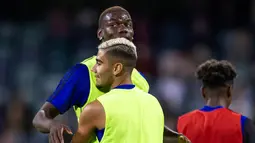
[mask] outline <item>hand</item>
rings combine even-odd
[[[185,136],[181,134],[178,136],[178,143],[191,143],[191,141]]]
[[[67,133],[72,135],[73,134],[71,130],[65,125],[61,123],[57,122],[53,122],[52,124],[51,122],[50,130],[49,139],[49,143],[64,143],[64,139],[63,134],[64,131],[67,132]]]

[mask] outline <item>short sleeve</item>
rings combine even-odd
[[[60,81],[56,89],[53,93],[47,100],[47,102],[49,102],[54,105],[53,106],[59,110],[60,114],[64,113],[73,106],[77,106],[80,107],[84,105],[87,101],[90,91],[90,82],[89,71],[86,65],[80,64],[76,64],[76,65],[69,69],[69,71],[65,73],[63,77]]]

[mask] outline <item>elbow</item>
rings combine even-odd
[[[39,111],[35,116],[32,122],[33,125],[36,130],[42,133],[48,133],[49,131],[49,129],[47,127],[47,122],[48,124],[47,119],[46,121],[43,117],[43,113]]]
[[[37,113],[34,118],[32,122],[32,123],[35,129],[36,128],[38,130],[39,123],[38,118],[38,113]]]

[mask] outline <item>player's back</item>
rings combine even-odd
[[[162,109],[157,99],[151,95],[135,87],[131,89],[113,89],[108,93],[98,98],[99,102],[101,102],[105,110],[106,117],[106,121],[104,134],[101,142],[104,143],[109,143],[107,142],[116,143],[163,143],[164,117]]]
[[[198,143],[242,143],[243,141],[243,127],[245,117],[226,108],[220,107],[222,106],[214,107],[205,106],[205,107],[199,110],[196,110],[189,113],[183,115],[178,119],[178,123],[177,127],[178,131],[188,137],[191,141],[191,142]]]

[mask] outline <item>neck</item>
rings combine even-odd
[[[118,86],[126,84],[133,84],[131,79],[131,75],[122,75],[124,76],[117,77],[113,83],[111,87],[111,89],[112,89]]]
[[[228,108],[228,104],[226,100],[226,99],[218,97],[214,97],[212,98],[208,98],[206,102],[206,105],[209,106],[222,106],[226,108]]]

